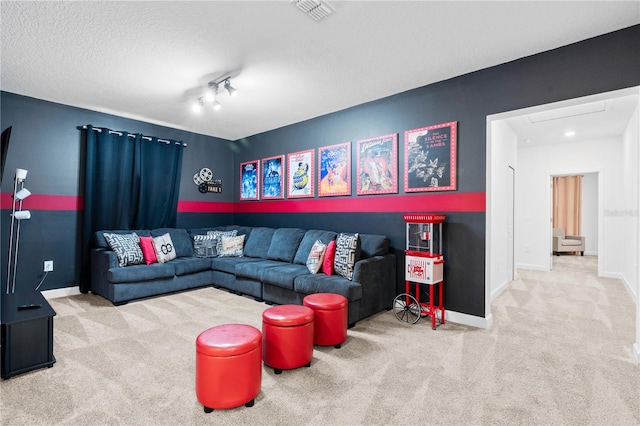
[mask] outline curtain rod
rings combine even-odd
[[[102,130],[108,130],[110,134],[115,134],[121,136],[123,135],[123,133],[118,131],[115,131],[108,129],[96,127],[92,127],[92,130],[99,132],[102,132]],[[164,143],[168,144],[172,141],[164,139],[163,139],[158,139],[158,141]],[[142,136],[143,141],[144,140],[151,141],[152,139],[151,137],[147,136]],[[128,138],[129,137],[135,138],[135,134],[127,134]],[[187,147],[187,143],[182,143],[183,147]],[[85,125],[81,127],[84,129],[88,129],[86,125]],[[175,144],[179,145],[181,143],[179,142],[175,142]]]

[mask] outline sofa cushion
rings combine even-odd
[[[107,278],[110,283],[142,282],[155,279],[166,278],[172,278],[175,274],[175,269],[172,263],[157,263],[150,265],[136,265],[125,268],[119,267],[109,269],[107,273]]]
[[[389,253],[390,246],[390,242],[389,238],[383,235],[365,234],[360,234],[361,250],[361,259],[377,256],[385,255]]]
[[[213,270],[220,271],[231,274],[235,274],[235,268],[237,264],[251,262],[256,262],[262,260],[258,258],[240,257],[218,257],[216,258],[211,258],[211,266]]]
[[[264,227],[257,227],[252,230],[245,242],[244,253],[245,256],[267,259],[267,255],[275,229]]]
[[[139,237],[136,233],[118,234],[105,232],[104,237],[112,251],[116,253],[118,260],[119,266],[123,267],[131,265],[136,265],[144,263],[144,257],[139,244]]]
[[[312,247],[317,240],[319,240],[327,245],[330,241],[335,240],[337,233],[332,231],[318,230],[308,230],[300,243],[294,259],[294,263],[304,265],[308,257]]]
[[[159,263],[165,263],[176,258],[177,257],[175,248],[169,233],[164,234],[153,238],[152,240],[157,259]]]
[[[256,262],[240,263],[235,266],[235,273],[236,277],[242,278],[246,278],[261,282],[263,281],[263,275],[266,269],[284,264],[281,262],[272,260],[256,259]]]
[[[308,274],[306,275],[301,275],[295,278],[293,290],[297,293],[303,294],[328,293],[336,293],[345,296],[350,302],[362,299],[362,287],[359,283],[351,281],[337,275],[333,275],[329,276],[324,274]]]
[[[151,236],[156,237],[160,236],[166,233],[170,235],[175,252],[177,257],[193,257],[193,247],[191,238],[185,229],[173,228],[159,228],[151,231]]]
[[[273,260],[278,260],[291,263],[298,249],[299,245],[305,234],[305,230],[297,228],[279,228],[275,230],[267,255],[267,258]]]
[[[262,278],[262,282],[286,289],[293,290],[294,288],[294,280],[303,275],[311,275],[306,265],[286,264],[281,263],[280,265],[266,269],[263,273]]]
[[[347,279],[351,280],[353,275],[353,269],[356,263],[360,258],[361,254],[361,250],[359,234],[350,234],[340,233],[336,240],[336,249],[334,261],[334,269],[337,274]]]
[[[177,258],[170,263],[174,265],[175,271],[175,275],[180,276],[203,271],[210,270],[211,268],[211,258],[185,257],[181,258]]]
[[[307,267],[312,274],[316,274],[320,269],[322,265],[323,260],[327,245],[318,240],[317,239],[311,250],[307,259],[306,264]]]

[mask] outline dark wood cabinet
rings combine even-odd
[[[1,294],[1,375],[2,379],[7,379],[13,376],[44,367],[52,367],[56,360],[53,354],[53,318],[56,314],[41,293],[37,291]]]

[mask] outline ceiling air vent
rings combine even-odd
[[[335,13],[335,9],[326,2],[321,0],[292,0],[291,3],[295,5],[298,9],[317,22],[319,22],[323,20],[334,13]]]

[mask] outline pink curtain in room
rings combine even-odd
[[[581,209],[582,175],[574,176],[561,176],[553,177],[553,228],[563,228],[566,235],[581,235]]]

